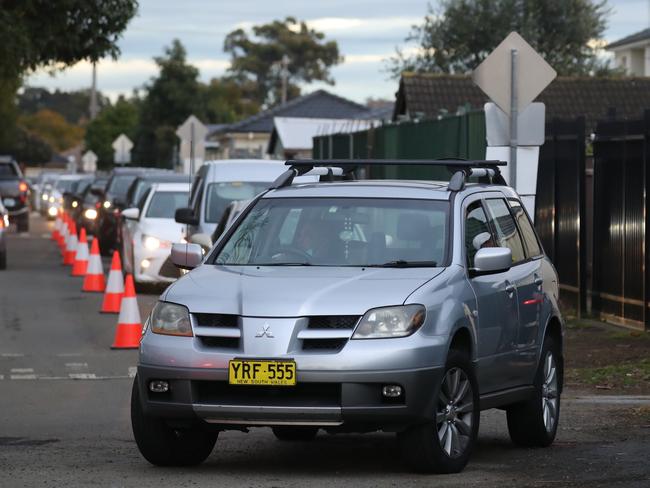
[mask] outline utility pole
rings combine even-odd
[[[281,101],[283,105],[287,101],[288,81],[289,73],[288,68],[290,61],[289,57],[285,53],[281,60],[281,76],[282,82]]]
[[[89,111],[90,119],[91,121],[95,119],[98,113],[97,95],[96,88],[96,62],[92,62],[92,81],[90,101]]]

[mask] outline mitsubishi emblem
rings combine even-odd
[[[255,337],[258,337],[257,338],[266,336],[268,338],[273,338],[274,336],[271,330],[270,331],[270,326],[268,323],[264,323],[260,329],[256,334]]]

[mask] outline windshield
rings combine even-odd
[[[240,224],[216,256],[214,264],[235,265],[308,265],[331,266],[434,266],[445,261],[447,233],[448,202],[424,200],[354,198],[322,198],[272,199],[261,199]]]
[[[187,206],[188,192],[178,191],[180,192],[159,191],[154,194],[147,210],[146,217],[151,218],[157,218],[174,219],[176,209]]]
[[[205,221],[211,223],[215,223],[219,221],[226,207],[232,202],[236,200],[249,200],[269,187],[270,182],[223,182],[219,183],[213,183],[209,185],[207,189],[206,208],[206,214]]]
[[[17,173],[13,164],[0,164],[0,178],[13,178],[17,176]]]
[[[74,187],[78,181],[79,180],[64,179],[60,179],[55,183],[55,188],[61,192],[62,193],[71,191]]]
[[[106,191],[114,196],[121,198],[125,197],[129,187],[138,175],[132,174],[134,175],[117,175],[112,178]]]

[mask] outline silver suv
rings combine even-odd
[[[497,161],[406,161],[410,164],[446,165],[454,174],[449,182],[395,181],[332,181],[337,174],[346,176],[357,166],[403,163],[387,161],[289,161],[290,169],[249,205],[204,258],[197,244],[175,244],[171,257],[178,266],[195,269],[167,289],[145,324],[132,396],[132,426],[139,449],[146,459],[155,465],[188,465],[201,463],[210,455],[219,431],[269,425],[279,440],[308,441],[321,429],[331,433],[383,431],[396,432],[405,460],[418,472],[457,473],[465,467],[476,441],[481,409],[506,408],[510,437],[521,446],[549,446],[554,439],[559,419],[563,364],[563,322],[558,306],[558,275],[543,251],[519,196],[502,182]],[[304,174],[322,174],[326,182],[292,185],[293,177]]]

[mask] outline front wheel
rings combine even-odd
[[[457,473],[463,470],[469,459],[477,438],[480,416],[478,387],[474,369],[467,354],[456,350],[451,350],[440,382],[435,387],[435,416],[432,422],[414,426],[398,436],[405,459],[415,471],[433,473]]]
[[[559,422],[560,408],[560,399],[563,371],[559,347],[551,337],[547,337],[545,340],[534,382],[534,394],[530,400],[510,406],[507,410],[507,420],[509,433],[512,441],[517,445],[524,447],[548,447],[554,440]]]
[[[152,464],[159,466],[189,466],[201,464],[211,453],[216,442],[218,434],[213,432],[208,432],[197,429],[174,429],[168,426],[164,420],[146,415],[143,411],[139,396],[138,380],[136,376],[133,386],[131,401],[131,412],[132,428],[137,445],[143,457]]]

